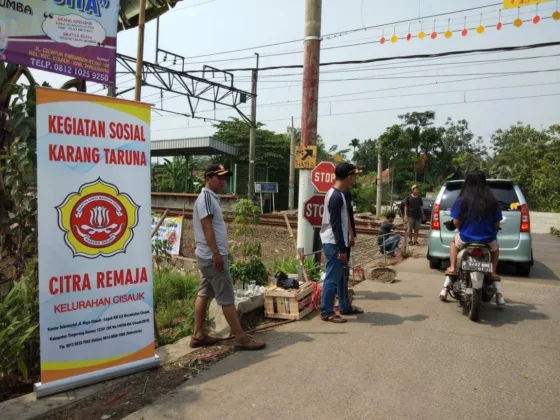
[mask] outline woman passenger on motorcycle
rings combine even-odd
[[[496,290],[496,304],[501,305],[506,304],[500,289],[500,278],[496,272],[499,258],[499,246],[497,240],[497,235],[500,222],[503,218],[499,204],[487,183],[484,173],[477,170],[467,174],[459,196],[451,211],[454,225],[458,230],[450,244],[450,267],[445,271],[446,276],[456,276],[457,253],[469,243],[477,242],[486,244],[490,250],[492,266],[492,271],[490,278],[494,283]],[[450,285],[446,283],[442,293],[448,294]]]

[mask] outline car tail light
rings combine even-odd
[[[530,221],[529,210],[527,204],[520,205],[521,217],[520,232],[530,233]]]
[[[438,204],[434,204],[432,209],[431,228],[434,230],[440,230],[440,218],[439,214],[440,210],[440,205]]]
[[[472,248],[470,251],[470,255],[475,258],[481,258],[484,254],[483,249],[481,248]]]

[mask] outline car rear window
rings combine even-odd
[[[506,182],[489,182],[490,187],[499,204],[502,211],[512,211],[511,204],[520,202],[512,183]],[[460,193],[462,187],[462,183],[452,183],[447,185],[440,202],[440,210],[450,210],[456,201]]]

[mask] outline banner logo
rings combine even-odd
[[[137,227],[139,207],[128,194],[120,192],[117,187],[98,178],[96,181],[82,185],[77,193],[72,193],[57,207],[59,228],[65,233],[64,239],[66,244],[72,251],[74,257],[79,256],[87,258],[108,257],[125,252],[134,235],[134,228]]]

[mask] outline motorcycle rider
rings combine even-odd
[[[497,239],[497,234],[500,222],[503,218],[499,204],[488,185],[483,172],[476,170],[467,174],[459,196],[452,209],[451,214],[455,226],[458,230],[450,244],[450,267],[445,271],[446,278],[443,289],[440,294],[440,299],[445,300],[450,292],[453,285],[449,277],[457,276],[456,268],[458,252],[469,243],[478,242],[486,244],[490,250],[492,266],[492,272],[490,277],[496,290],[496,304],[500,306],[506,304],[500,288],[501,280],[497,273],[497,269],[499,257],[499,247]]]

